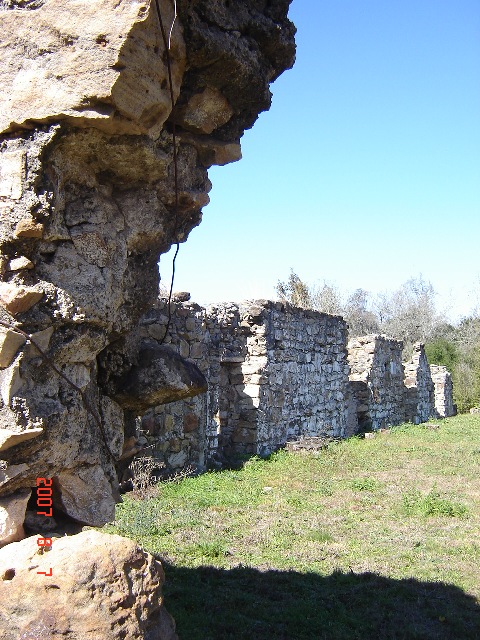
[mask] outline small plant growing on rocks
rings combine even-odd
[[[151,456],[141,456],[133,460],[129,466],[132,476],[133,494],[138,498],[143,499],[151,496],[153,487],[157,484],[158,480],[157,476],[151,474],[154,469],[164,467],[164,464],[158,461]]]

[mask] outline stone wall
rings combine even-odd
[[[376,430],[401,423],[406,419],[406,389],[404,385],[404,368],[402,362],[402,342],[380,335],[371,335],[356,337],[348,342],[348,361],[350,368],[350,378],[352,390],[357,403],[357,412],[360,430]]]
[[[451,374],[444,366],[434,365],[430,365],[431,374],[434,386],[435,408],[439,417],[450,417],[456,415],[457,412],[456,407],[453,401],[453,386]]]
[[[432,379],[430,368],[428,363],[423,344],[417,343],[413,346],[413,352],[412,357],[408,362],[404,364],[405,372],[406,400],[406,419],[416,424],[424,422],[436,415],[434,385]]]
[[[165,342],[198,366],[208,381],[209,390],[206,394],[184,401],[158,406],[142,417],[143,444],[152,444],[157,457],[173,468],[189,463],[204,466],[237,454],[267,454],[283,445],[289,440],[305,436],[325,435],[344,438],[356,431],[356,416],[351,407],[346,346],[346,324],[341,318],[268,301],[255,301],[238,305],[231,303],[203,308],[189,302],[174,302],[171,327]],[[144,338],[162,339],[167,321],[166,301],[161,301],[143,318],[141,331]]]
[[[164,343],[198,367],[208,381],[208,391],[204,394],[152,408],[142,416],[137,433],[137,447],[144,447],[143,454],[151,454],[164,464],[167,472],[189,465],[201,470],[210,465],[221,464],[239,454],[267,454],[294,439],[312,436],[348,437],[362,430],[375,430],[408,421],[419,423],[437,415],[444,415],[445,408],[437,414],[434,399],[434,388],[423,346],[417,343],[410,361],[402,364],[402,343],[386,336],[372,335],[355,338],[348,343],[348,358],[346,347],[346,324],[341,318],[269,301],[218,304],[205,308],[191,302],[177,299],[172,302],[171,324]],[[140,332],[143,340],[162,341],[168,320],[167,302],[161,299],[142,319]],[[442,393],[443,403],[451,407],[451,377],[439,371],[437,391]]]

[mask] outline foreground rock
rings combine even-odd
[[[37,544],[37,537],[31,537],[0,550],[0,631],[4,640],[63,637],[75,640],[90,638],[94,640],[177,640],[173,621],[163,606],[162,589],[164,575],[161,564],[131,541],[116,535],[108,535],[93,530],[69,537],[54,538],[50,551],[43,551]],[[52,576],[38,574],[42,571]]]
[[[165,404],[181,399],[198,395],[207,391],[207,381],[197,366],[183,358],[170,348],[158,344],[152,341],[145,341],[140,347],[136,363],[121,380],[111,380],[111,388],[110,393],[123,409],[133,411],[141,415],[149,408],[159,404]]]
[[[0,437],[0,498],[35,487],[37,477],[55,478],[54,508],[82,523],[100,524],[111,519],[118,484],[115,464],[122,454],[125,433],[125,411],[144,411],[149,405],[198,393],[206,387],[200,373],[181,357],[149,363],[151,378],[145,391],[141,361],[117,347],[136,331],[140,316],[154,304],[159,289],[158,258],[175,243],[185,241],[192,228],[199,224],[210,186],[208,167],[240,159],[240,136],[270,104],[269,84],[294,61],[294,29],[287,17],[289,0],[256,3],[249,0],[226,3],[222,0],[177,1],[178,15],[174,22],[174,2],[159,0],[158,5],[169,43],[164,43],[156,2],[131,0],[0,0],[0,15],[3,27],[0,53],[0,319],[4,324],[0,337]],[[99,385],[99,379],[108,378],[103,367],[127,371],[136,365],[125,390]],[[178,199],[174,187],[174,122],[177,134]],[[172,106],[166,51],[168,47],[172,76]],[[12,520],[21,535],[18,512]],[[16,328],[32,336],[30,343]]]

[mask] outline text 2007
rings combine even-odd
[[[52,517],[52,479],[40,477],[36,479],[37,490],[37,508],[42,510],[37,510],[37,514],[49,517]],[[37,545],[42,548],[50,548],[52,545],[52,539],[48,537],[40,537],[37,538]],[[52,568],[50,568],[49,572],[42,571],[38,571],[37,574],[41,574],[47,576],[53,576]]]

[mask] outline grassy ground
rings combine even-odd
[[[156,496],[143,501],[128,497],[118,506],[116,523],[106,529],[132,538],[162,559],[167,577],[165,592],[167,610],[175,617],[180,640],[261,639],[269,640],[374,639],[480,639],[480,416],[463,415],[425,426],[401,426],[369,439],[352,438],[315,453],[276,453],[267,460],[251,459],[240,470],[209,473],[174,484],[160,485]]]

